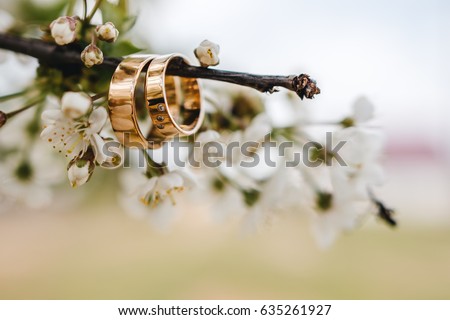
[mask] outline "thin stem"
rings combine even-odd
[[[87,0],[83,0],[83,20],[86,20],[87,18]]]
[[[120,0],[118,6],[121,11],[126,12],[128,11],[128,0]]]
[[[164,164],[160,164],[156,162],[153,160],[145,149],[142,149],[142,152],[146,161],[147,167],[146,172],[146,176],[149,178],[157,176],[160,176],[166,173],[165,166]]]
[[[94,33],[93,31],[91,39],[91,44],[92,46],[96,46],[98,41],[97,35],[95,31]]]
[[[96,0],[94,6],[89,14],[84,21],[87,25],[90,22],[93,17],[100,6],[102,2],[102,0]]]
[[[108,92],[101,92],[103,93],[99,93],[93,96],[91,96],[91,99],[93,102],[105,97],[108,95]]]
[[[2,102],[7,101],[12,99],[17,98],[27,93],[30,89],[28,87],[27,89],[14,93],[2,96],[0,96],[0,102]]]
[[[27,104],[23,107],[17,110],[10,112],[6,114],[7,118],[8,119],[9,119],[22,112],[30,108],[35,106],[43,101],[44,99],[43,97],[39,97],[39,98]]]
[[[77,0],[70,0],[67,8],[66,15],[68,16],[72,16],[73,14],[74,9],[76,1]]]

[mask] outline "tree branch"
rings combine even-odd
[[[168,66],[167,73],[171,75],[192,78],[200,78],[221,81],[249,87],[259,91],[272,93],[278,91],[276,87],[283,87],[289,90],[296,92],[301,99],[305,97],[310,99],[321,92],[315,81],[305,74],[286,76],[258,75],[253,74],[212,69],[187,65],[180,60],[176,60]],[[24,38],[15,35],[0,33],[0,48],[31,56],[36,58],[41,62],[51,66],[58,67],[71,65],[82,66],[82,62],[80,58],[81,49],[75,44],[64,46],[60,46],[37,39]],[[116,68],[120,62],[122,58],[105,57],[103,64],[97,67],[108,68]]]

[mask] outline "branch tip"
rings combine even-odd
[[[0,129],[7,121],[7,115],[2,111],[0,111]]]
[[[301,74],[298,76],[291,76],[292,78],[292,85],[293,89],[302,100],[306,97],[308,99],[313,99],[315,95],[320,94],[320,89],[317,85],[316,81],[310,78],[310,76],[306,74]]]

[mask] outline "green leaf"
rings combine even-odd
[[[126,10],[122,10],[119,6],[114,5],[107,1],[102,1],[101,6],[100,4],[100,9],[102,13],[103,21],[104,23],[108,22],[112,22],[120,32],[122,30],[124,23],[126,20],[128,16],[128,14]]]
[[[137,16],[129,16],[128,18],[127,16],[123,22],[121,30],[119,30],[119,32],[124,33],[132,29],[136,23],[137,19]]]
[[[128,40],[124,40],[118,42],[111,45],[111,49],[108,51],[109,56],[116,57],[120,57],[132,54],[137,52],[142,51],[142,49],[137,47],[129,41]]]

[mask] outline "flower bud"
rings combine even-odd
[[[81,59],[85,65],[85,66],[89,68],[95,65],[100,64],[103,62],[103,54],[101,50],[95,45],[94,44],[90,44],[82,51],[81,55]]]
[[[75,188],[84,184],[90,179],[95,168],[93,161],[83,159],[75,158],[69,163],[68,170],[68,176],[71,186]]]
[[[62,98],[61,109],[66,117],[74,119],[78,118],[84,115],[88,112],[92,105],[92,101],[90,97],[86,94],[81,92],[65,92]]]
[[[216,44],[207,40],[204,40],[194,51],[195,56],[196,56],[200,63],[202,67],[215,66],[219,64],[219,58],[218,56],[220,49],[219,45]]]
[[[51,34],[55,41],[59,45],[65,45],[70,43],[74,41],[76,37],[76,31],[77,21],[74,17],[64,16],[56,19],[50,25]]]
[[[7,120],[7,116],[4,112],[0,111],[0,128],[5,124]]]
[[[96,27],[96,32],[98,39],[108,42],[115,42],[118,36],[119,36],[119,32],[112,22],[108,22],[106,24],[100,25]]]

